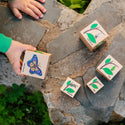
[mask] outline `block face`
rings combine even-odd
[[[30,51],[26,51],[25,54],[22,68],[21,73],[22,74],[38,78],[43,79],[45,78],[47,71],[50,60],[51,54],[46,53],[37,51],[36,52]]]
[[[67,80],[66,80],[61,88],[61,91],[65,93],[71,97],[73,98],[79,89],[81,85],[70,78],[68,76]]]
[[[114,76],[121,70],[123,66],[110,55],[108,55],[97,68],[97,71],[100,73],[109,80],[113,79]]]
[[[105,42],[103,40],[108,37],[108,35],[101,25],[100,25],[98,21],[95,20],[95,21],[85,28],[80,32],[80,37],[89,49],[92,50],[98,47]]]
[[[95,76],[92,80],[87,83],[87,85],[91,90],[94,94],[96,93],[104,86],[100,80],[96,77]]]

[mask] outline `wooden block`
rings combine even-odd
[[[96,93],[104,86],[100,80],[96,77],[95,76],[92,80],[87,83],[87,85],[91,90],[94,94]]]
[[[68,76],[67,80],[66,80],[61,88],[61,91],[65,93],[71,97],[73,98],[79,89],[81,85],[70,78]]]
[[[26,51],[25,54],[23,62],[22,71],[21,69],[21,74],[30,76],[42,79],[44,79],[47,73],[47,70],[49,65],[51,54],[38,51],[32,52],[34,51]]]
[[[106,78],[109,80],[112,80],[117,73],[124,67],[110,55],[108,55],[97,68],[96,70]]]
[[[92,51],[104,43],[104,41],[108,36],[108,34],[106,32],[99,23],[99,22],[95,20],[95,21],[85,28],[80,32],[80,38],[88,48],[91,52]]]

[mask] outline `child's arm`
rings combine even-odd
[[[1,52],[5,53],[13,67],[14,71],[19,75],[21,75],[21,71],[22,61],[20,58],[21,54],[26,50],[33,50],[33,51],[37,49],[33,47],[33,46],[20,43],[11,39],[12,38],[7,37],[2,34],[0,34],[0,52]]]
[[[44,1],[46,0],[41,0],[35,1],[37,0],[10,0],[8,1],[9,5],[10,8],[14,14],[18,19],[22,19],[22,14],[19,12],[21,11],[31,16],[36,19],[42,18],[43,16],[43,14],[41,14],[46,12],[46,8],[45,10],[44,6],[43,6],[37,1],[40,1],[42,3],[46,2]]]

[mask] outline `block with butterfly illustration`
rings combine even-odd
[[[97,48],[104,43],[104,41],[108,36],[108,35],[101,25],[100,25],[98,21],[94,20],[96,21],[93,22],[82,30],[81,32],[80,30],[80,38],[88,48],[91,52],[92,51]]]
[[[25,54],[22,67],[21,74],[34,77],[42,79],[44,79],[46,76],[48,68],[50,62],[51,54],[43,52],[37,51],[26,51]]]
[[[75,81],[68,77],[61,88],[62,89],[60,90],[68,95],[73,98],[79,89],[81,85]]]
[[[92,80],[87,83],[87,85],[91,90],[94,94],[98,92],[104,85],[99,79],[95,76]]]
[[[109,80],[112,80],[115,76],[123,67],[121,64],[110,55],[108,55],[96,69],[99,73]]]

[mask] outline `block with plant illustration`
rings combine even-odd
[[[99,23],[98,21],[95,21],[81,31],[80,34],[80,39],[83,41],[90,51],[92,51],[97,48],[104,43],[104,41],[108,36],[108,34],[106,32]]]
[[[94,94],[96,93],[104,86],[100,80],[96,77],[95,76],[92,80],[87,83],[87,85],[91,90]]]
[[[68,77],[67,79],[61,88],[61,91],[65,93],[71,97],[73,98],[79,89],[81,85],[70,78]]]
[[[117,73],[121,70],[123,66],[110,55],[108,55],[97,68],[97,71],[109,80],[112,80]]]
[[[21,69],[21,74],[30,76],[42,79],[44,79],[47,73],[47,70],[49,65],[51,54],[39,51],[34,51],[36,52],[32,51],[26,51],[25,54],[23,62],[22,71]]]

